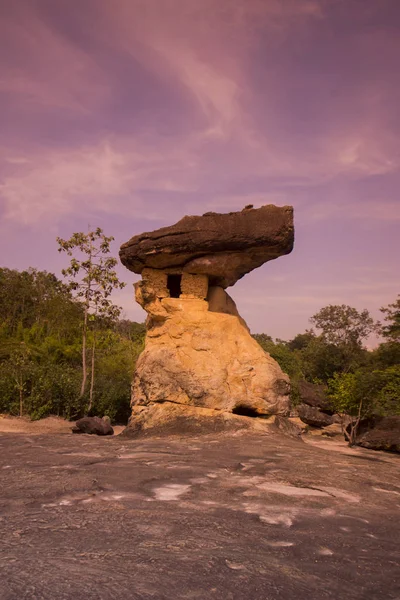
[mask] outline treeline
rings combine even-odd
[[[144,347],[145,325],[119,318],[119,310],[107,300],[108,292],[103,283],[96,288],[96,279],[104,281],[105,271],[96,267],[93,256],[81,277],[79,287],[70,276],[67,285],[48,272],[31,269],[22,272],[0,268],[0,412],[16,415],[28,415],[35,420],[51,414],[70,419],[87,414],[102,416],[107,413],[114,422],[126,422],[130,413],[130,388],[137,358]],[[359,312],[350,306],[326,306],[310,319],[313,327],[288,341],[273,339],[266,334],[255,334],[255,338],[291,378],[293,403],[299,402],[299,384],[301,380],[324,384],[337,412],[362,417],[369,414],[400,415],[400,296],[394,303],[382,309],[383,324],[374,322],[367,310]],[[367,337],[375,331],[385,340],[372,352],[364,348]],[[107,273],[112,275],[112,263],[107,263]],[[83,263],[71,262],[76,270]],[[101,237],[104,251],[109,251]],[[100,289],[92,298],[90,292]],[[91,291],[84,291],[87,282]],[[84,362],[82,350],[85,338]]]
[[[81,395],[82,377],[82,339],[85,320],[85,304],[75,297],[70,286],[64,284],[53,274],[33,269],[20,272],[1,267],[0,272],[0,412],[16,415],[28,415],[35,420],[53,414],[69,419],[80,417],[88,411],[90,391],[93,399],[90,414],[102,416],[107,413],[114,422],[126,422],[130,412],[130,387],[136,360],[144,345],[145,326],[128,320],[90,313],[86,336],[87,352],[91,354],[95,335],[95,374],[92,391],[88,386]]]
[[[400,296],[395,302],[381,309],[383,316],[383,323],[374,321],[367,310],[359,312],[354,308],[344,305],[339,306],[331,305],[323,308],[309,320],[319,333],[312,329],[297,335],[291,341],[275,340],[265,334],[257,334],[253,336],[260,344],[280,365],[284,372],[288,373],[291,379],[293,404],[300,402],[298,382],[302,380],[325,385],[327,395],[337,413],[362,418],[373,414],[385,416],[400,415]],[[374,351],[368,351],[364,346],[365,341],[371,333],[379,334],[384,340]]]

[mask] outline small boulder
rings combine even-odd
[[[298,415],[301,420],[308,425],[316,427],[326,427],[331,425],[334,421],[332,416],[318,409],[313,407],[306,404],[300,404],[297,408]]]
[[[307,426],[298,419],[289,418],[278,415],[276,415],[272,418],[273,420],[273,425],[282,433],[295,438],[299,437],[306,432]]]
[[[339,436],[342,437],[343,435],[343,429],[340,423],[336,422],[332,423],[334,424],[328,426],[324,428],[321,434],[323,436],[328,437],[330,438]]]
[[[326,394],[326,387],[323,385],[314,384],[306,381],[299,381],[298,386],[299,393],[300,397],[302,403],[312,407],[317,408],[331,415],[334,413],[332,405]]]
[[[376,450],[383,450],[393,452],[400,452],[400,416],[391,416],[387,417],[375,417],[368,421],[364,421],[359,429],[359,432],[356,438],[356,445],[366,448]]]
[[[97,435],[103,436],[108,435],[113,435],[114,433],[109,417],[103,417],[102,419],[98,417],[85,417],[76,421],[75,425],[72,429],[72,433],[81,433]]]

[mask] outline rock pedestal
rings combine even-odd
[[[242,276],[255,256],[274,257],[280,254],[277,238],[264,222],[264,230],[269,232],[271,247],[264,240],[260,241],[251,236],[251,226],[248,230],[247,250],[243,250],[243,262],[239,265],[240,249],[233,250],[232,268],[225,271],[223,266],[229,255],[223,243],[215,250],[217,242],[214,238],[214,255],[201,258],[199,245],[195,251],[193,243],[189,254],[188,243],[183,251],[176,240],[173,248],[167,232],[168,228],[134,238],[122,247],[121,256],[125,265],[141,272],[142,280],[135,285],[136,300],[148,313],[145,349],[138,359],[132,389],[132,416],[126,432],[133,435],[150,431],[170,430],[174,423],[176,430],[197,430],[207,422],[225,428],[247,426],[250,417],[263,417],[289,414],[289,378],[251,336],[233,301],[224,289],[225,284]],[[259,222],[255,234],[262,230],[263,218],[270,212],[279,223],[281,253],[286,253],[293,241],[293,228],[287,216],[292,214],[289,208],[265,207],[236,214],[244,231],[246,221],[245,214],[252,214],[250,224],[258,222],[253,213],[259,213]],[[193,227],[207,217],[185,217],[175,228],[189,219]],[[204,232],[194,229],[192,238],[212,237],[208,230]],[[163,251],[160,240],[163,237],[167,241]],[[224,214],[213,217],[213,222],[217,221]],[[230,214],[229,222],[238,221]],[[210,264],[209,273],[205,267],[208,260]],[[177,265],[181,250],[181,266]],[[149,265],[163,265],[162,269]],[[144,253],[142,240],[146,241]],[[234,229],[229,234],[234,237]]]

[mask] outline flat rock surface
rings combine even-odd
[[[49,599],[200,599],[240,600],[355,599],[394,600],[400,598],[399,572],[400,506],[399,456],[357,448],[352,449],[331,440],[310,444],[278,434],[256,435],[247,433],[219,434],[182,438],[177,437],[131,440],[83,435],[0,433],[0,543],[1,600]]]

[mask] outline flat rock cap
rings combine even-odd
[[[289,206],[278,207],[273,205],[266,205],[256,209],[247,207],[241,211],[224,214],[210,212],[200,216],[186,216],[173,225],[135,236],[121,246],[120,253],[121,262],[130,270],[138,274],[145,268],[159,269],[174,272],[184,272],[209,275],[211,285],[218,285],[225,288],[231,286],[244,275],[268,261],[290,253],[293,248],[294,239],[293,208]]]

